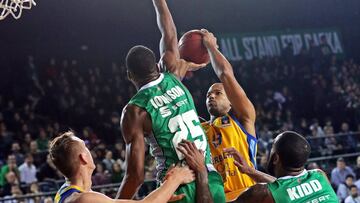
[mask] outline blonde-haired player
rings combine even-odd
[[[91,191],[91,177],[95,168],[94,162],[90,152],[86,146],[83,140],[77,137],[73,132],[69,131],[57,137],[51,142],[49,151],[51,158],[55,165],[66,178],[66,182],[57,193],[55,197],[55,203],[124,203],[143,202],[150,203],[154,202],[161,203],[166,203],[177,189],[180,184],[185,184],[194,181],[194,173],[187,167],[177,167],[170,169],[165,177],[165,181],[161,187],[154,191],[142,200],[138,201],[132,200],[114,200],[100,193]]]
[[[208,89],[206,104],[211,117],[209,122],[203,124],[204,129],[208,138],[214,166],[215,166],[218,172],[222,175],[224,183],[224,188],[226,195],[226,200],[229,201],[235,200],[245,189],[255,184],[254,180],[245,174],[241,173],[234,164],[234,159],[223,151],[224,148],[233,147],[240,152],[250,166],[256,167],[256,151],[257,139],[255,133],[255,125],[256,113],[253,105],[236,79],[231,65],[218,49],[217,41],[213,34],[203,29],[202,31],[205,45],[210,55],[212,66],[221,83],[215,83]]]

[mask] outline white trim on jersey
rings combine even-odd
[[[159,77],[158,79],[157,77],[157,79],[146,84],[139,89],[139,91],[146,89],[159,84],[164,78],[164,74],[162,72]]]

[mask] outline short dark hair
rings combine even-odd
[[[131,74],[137,78],[141,77],[142,76],[146,76],[151,74],[157,71],[156,60],[156,58],[154,52],[145,46],[138,45],[133,47],[129,50],[129,51],[126,57],[126,63],[127,69]]]
[[[74,139],[75,135],[73,131],[68,131],[53,139],[50,144],[49,152],[51,159],[55,165],[58,170],[67,178],[71,178],[74,174],[79,165],[80,164],[79,159],[76,158],[78,154],[79,150],[79,145],[78,141]]]
[[[275,149],[279,156],[280,160],[283,165],[284,168],[290,170],[293,168],[297,168],[304,167],[305,164],[311,152],[311,148],[309,144],[305,138],[301,135],[295,132],[291,131],[286,131],[279,135],[279,139],[275,142]]]
[[[352,178],[354,181],[355,177],[351,174],[348,174],[345,179],[345,180],[349,178]]]
[[[356,188],[357,190],[357,186],[355,185],[351,185],[350,187],[350,191],[352,188]]]

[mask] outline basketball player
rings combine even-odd
[[[222,179],[211,163],[210,153],[205,134],[201,126],[194,104],[192,97],[187,89],[180,81],[187,71],[200,68],[204,66],[204,64],[197,65],[180,59],[179,55],[176,28],[165,0],[152,0],[156,11],[158,26],[161,32],[162,36],[160,43],[160,67],[157,66],[154,53],[148,48],[141,46],[136,46],[129,50],[126,60],[126,64],[129,78],[138,90],[137,94],[130,100],[128,104],[123,110],[121,121],[121,127],[123,136],[126,143],[126,160],[127,166],[124,178],[119,190],[119,197],[125,199],[133,198],[138,189],[144,181],[144,176],[145,138],[150,145],[151,154],[155,157],[157,164],[157,179],[160,183],[169,166],[183,160],[184,156],[177,148],[178,144],[183,140],[189,140],[194,142],[197,148],[203,150],[204,153],[207,170],[195,170],[197,181],[180,187],[175,194],[185,194],[184,198],[178,202],[190,203],[196,201],[196,195],[203,196],[205,192],[207,196],[212,195],[214,202],[220,203],[225,202],[225,198]],[[164,69],[167,71],[160,74],[159,69]]]
[[[95,165],[92,157],[89,151],[85,145],[84,141],[75,136],[73,132],[67,132],[57,137],[51,142],[49,151],[51,158],[56,166],[66,178],[67,181],[59,190],[55,197],[55,203],[113,203],[120,202],[118,203],[145,202],[149,203],[158,202],[167,202],[180,184],[188,183],[194,180],[194,173],[186,167],[177,167],[173,168],[168,172],[165,180],[162,186],[141,201],[123,200],[117,200],[111,199],[103,194],[91,191],[91,177],[95,168]]]
[[[251,187],[243,193],[240,196],[235,202],[238,203],[316,203],[324,202],[329,203],[338,203],[339,201],[326,176],[325,173],[318,169],[307,171],[304,166],[311,152],[310,146],[304,137],[294,132],[287,131],[278,135],[275,140],[272,147],[268,164],[268,169],[269,173],[277,178],[277,179],[258,171],[249,166],[236,149],[232,148],[224,149],[225,152],[233,156],[236,160],[236,164],[242,172],[244,172],[258,181],[259,183]],[[261,184],[260,182],[268,182],[265,184]]]
[[[210,116],[210,121],[203,123],[203,127],[206,133],[210,147],[213,163],[218,172],[222,175],[224,182],[224,187],[226,195],[226,201],[230,201],[234,200],[247,188],[255,184],[255,182],[248,175],[240,173],[234,163],[233,158],[224,153],[223,149],[231,146],[236,148],[243,155],[250,166],[256,168],[256,151],[257,139],[255,133],[255,123],[256,115],[254,106],[248,98],[245,92],[236,79],[231,65],[218,49],[217,41],[213,34],[203,29],[203,41],[210,55],[212,66],[221,83],[216,83],[211,86],[207,93],[206,105]]]

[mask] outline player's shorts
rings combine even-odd
[[[213,198],[213,202],[216,203],[225,203],[225,196],[223,182],[222,178],[217,172],[213,171],[208,173],[208,178],[209,188]],[[175,202],[177,203],[195,203],[196,201],[196,185],[194,180],[193,182],[179,187],[177,191],[176,190],[176,194],[183,194],[187,195],[181,200]]]

